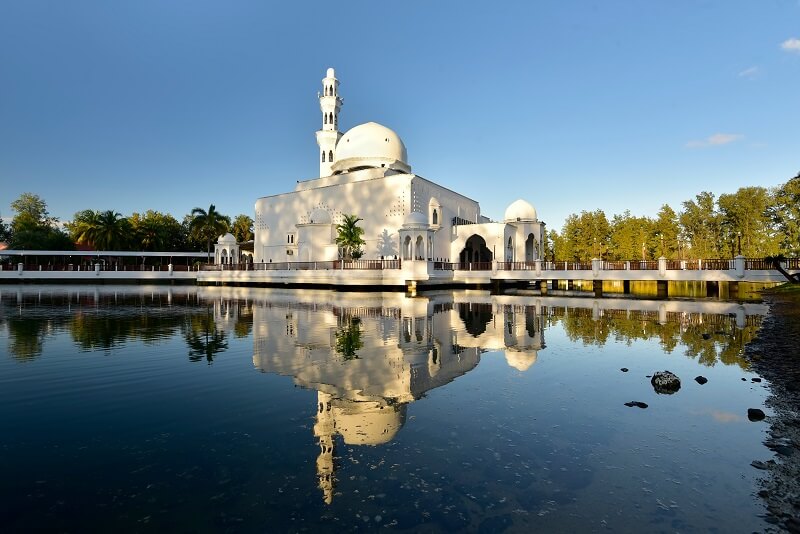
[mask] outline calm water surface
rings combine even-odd
[[[483,292],[443,292],[410,299],[401,294],[367,294],[256,289],[41,286],[0,287],[0,531],[126,531],[231,532],[360,530],[403,531],[690,531],[748,532],[765,528],[751,460],[771,457],[763,442],[766,424],[748,422],[747,408],[763,407],[767,383],[755,383],[740,352],[756,331],[766,308],[760,304],[542,297],[492,296]],[[682,378],[681,390],[672,395],[657,395],[646,376],[667,368]],[[646,410],[623,405],[632,400],[648,403]],[[692,379],[700,374],[710,380],[702,387]]]

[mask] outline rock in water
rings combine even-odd
[[[748,420],[755,422],[763,420],[765,417],[765,413],[761,409],[753,408],[748,408]]]
[[[711,337],[711,335],[707,333],[703,333],[702,336],[703,339],[706,340],[710,339]]]
[[[623,372],[628,372],[629,370],[628,368],[624,367],[620,369]]]
[[[755,383],[759,383],[762,382],[762,379],[757,377],[753,377],[755,378],[751,378],[751,381]]]
[[[707,383],[708,381],[709,380],[701,375],[695,378],[695,381],[701,385],[703,385]]]
[[[637,407],[642,409],[646,409],[648,406],[646,403],[638,401],[632,401],[624,403],[625,406],[632,407]]]
[[[681,385],[680,380],[674,373],[664,370],[666,371],[659,371],[654,373],[651,379],[651,383],[656,393],[663,394],[674,394],[680,389]]]

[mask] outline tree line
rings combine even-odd
[[[128,218],[113,210],[100,211],[88,209],[77,212],[71,221],[61,225],[58,219],[49,214],[46,202],[36,194],[24,193],[10,205],[15,214],[9,226],[0,220],[0,241],[7,242],[12,249],[39,250],[74,250],[76,245],[87,245],[96,250],[137,251],[196,251],[203,248],[210,254],[211,246],[219,236],[227,232],[233,233],[239,243],[253,240],[253,219],[241,213],[233,219],[218,212],[213,204],[207,209],[195,208],[180,221],[169,214],[151,210],[142,213],[134,212]]]
[[[747,257],[785,256],[800,257],[800,172],[794,177],[776,188],[742,187],[734,193],[716,195],[705,191],[682,203],[680,212],[667,204],[663,205],[654,218],[632,215],[629,210],[612,216],[610,220],[601,209],[569,215],[560,233],[552,230],[548,233],[547,260],[585,262],[595,258],[614,260],[655,259],[662,256],[671,259],[697,259],[728,258],[740,254]]]

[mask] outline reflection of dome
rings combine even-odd
[[[218,244],[223,245],[237,244],[236,243],[236,239],[231,233],[227,233],[224,235],[220,236],[218,240]]]
[[[428,225],[427,217],[423,213],[417,212],[410,212],[405,218],[403,223],[403,227],[410,228],[424,226]]]
[[[525,221],[533,221],[537,220],[537,214],[535,208],[525,200],[519,199],[514,202],[506,209],[504,219],[505,222]]]
[[[525,371],[535,363],[537,359],[537,351],[532,350],[530,351],[520,351],[518,352],[507,349],[505,353],[508,365],[520,371]]]
[[[329,212],[322,208],[314,208],[310,213],[309,218],[309,222],[313,224],[331,224],[332,220]]]
[[[409,172],[410,168],[407,163],[407,153],[405,145],[397,134],[393,130],[373,122],[369,122],[357,126],[346,132],[338,142],[336,146],[336,161],[332,168],[334,172],[343,172],[360,168],[383,167]]]
[[[406,404],[392,406],[374,402],[356,402],[341,400],[337,400],[333,408],[337,431],[343,436],[345,443],[352,445],[375,445],[387,443],[393,439],[405,422],[406,414]]]

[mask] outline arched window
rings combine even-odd
[[[333,162],[333,153],[331,149],[329,152],[329,162]]]
[[[323,114],[324,116],[324,124],[328,124],[328,116],[327,114]]]
[[[333,124],[333,113],[330,113],[329,116],[329,123],[332,124]]]
[[[326,162],[326,156],[325,151],[322,151],[321,161],[324,162]]]
[[[438,223],[438,212],[435,208],[433,211],[432,218],[432,224],[437,225]]]

